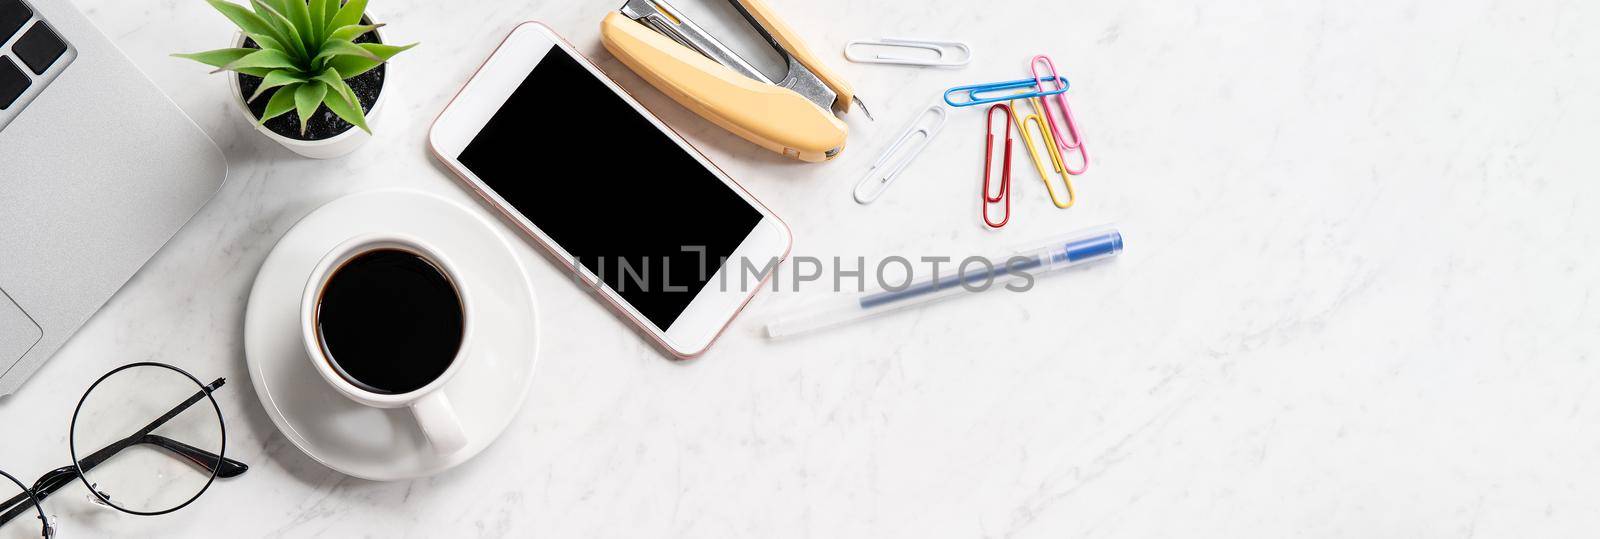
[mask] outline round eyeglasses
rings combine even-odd
[[[69,448],[73,463],[46,473],[29,487],[1,470],[7,481],[0,484],[0,539],[19,537],[56,537],[57,523],[46,510],[44,499],[76,480],[84,484],[95,503],[135,515],[161,515],[184,508],[204,493],[218,477],[229,478],[243,474],[249,466],[225,457],[226,430],[221,411],[212,394],[226,383],[221,377],[207,385],[184,370],[163,363],[139,362],[116,368],[96,380],[80,399],[70,425]]]

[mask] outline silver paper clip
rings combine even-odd
[[[959,67],[967,65],[974,58],[971,48],[964,42],[927,40],[904,38],[884,38],[880,40],[853,40],[847,43],[844,50],[845,57],[851,62],[936,67]],[[861,50],[871,48],[912,49],[932,51],[938,55],[931,59],[892,53],[885,51],[872,55],[867,51]]]
[[[928,146],[932,139],[942,128],[948,116],[948,109],[935,103],[918,114],[905,130],[877,159],[854,189],[854,199],[861,204],[868,204],[876,200],[911,162]]]

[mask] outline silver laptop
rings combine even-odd
[[[212,141],[67,0],[0,0],[0,396],[12,393],[98,309],[216,192],[228,174],[225,159]]]

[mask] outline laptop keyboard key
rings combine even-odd
[[[0,46],[8,41],[32,16],[31,10],[19,0],[0,0]]]
[[[32,26],[29,30],[12,45],[13,52],[37,75],[41,75],[59,58],[66,52],[67,46],[45,22],[39,21]]]
[[[0,110],[8,109],[15,101],[30,85],[30,81],[27,75],[8,57],[0,56]]]

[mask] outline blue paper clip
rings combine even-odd
[[[948,89],[944,94],[943,100],[952,107],[962,107],[1061,94],[1067,91],[1069,85],[1067,80],[1063,77],[1052,76],[1036,80],[1032,78],[1012,81],[959,86]],[[1021,89],[1024,88],[1034,88],[1035,90],[1021,93],[1014,92],[992,97],[980,97],[979,93]],[[1060,88],[1044,91],[1036,90],[1044,82],[1056,81],[1060,80]],[[963,93],[967,101],[956,101],[951,98],[957,96]]]

